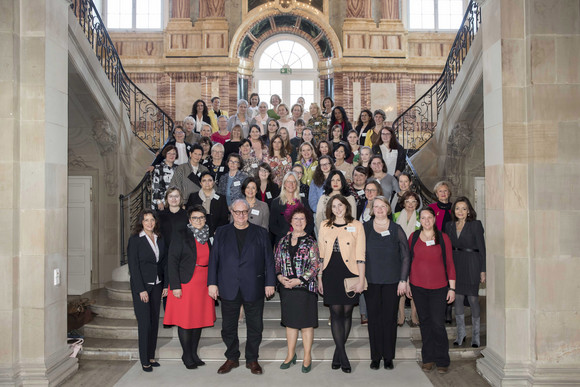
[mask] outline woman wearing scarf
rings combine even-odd
[[[189,222],[187,230],[179,234],[170,245],[168,266],[170,289],[164,320],[164,324],[178,326],[178,335],[183,351],[182,359],[187,369],[194,369],[205,364],[198,356],[197,351],[202,329],[214,325],[216,318],[214,300],[209,297],[207,290],[208,263],[210,251],[209,228],[206,223],[206,211],[203,206],[197,205],[188,210],[188,216]]]

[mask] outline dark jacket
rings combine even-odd
[[[151,165],[155,166],[159,164],[164,160],[163,151],[165,148],[171,145],[175,146],[176,142],[175,140],[171,140],[167,142],[166,143],[163,147],[157,154]],[[189,152],[191,151],[192,145],[189,143],[185,142],[185,146],[189,157]]]
[[[167,280],[165,277],[166,268],[167,264],[165,244],[161,236],[158,237],[157,242],[159,249],[159,260],[157,263],[155,254],[148,241],[146,236],[140,237],[138,233],[129,238],[127,250],[128,256],[128,262],[130,277],[130,283],[132,291],[137,294],[150,289],[153,286],[148,283],[155,283],[158,276],[165,289],[167,286]]]
[[[237,241],[234,224],[229,224],[217,229],[214,237],[213,246],[210,255],[208,277],[208,286],[216,284],[219,288],[220,298],[227,300],[234,300],[240,291],[244,301],[253,302],[265,297],[265,286],[275,286],[276,280],[273,253],[268,232],[263,228],[250,223],[242,252],[238,251]]]
[[[398,150],[397,159],[396,170],[403,171],[404,171],[405,167],[406,159],[406,152],[404,148],[398,143],[397,144],[397,152]],[[372,153],[380,156],[384,159],[381,149],[379,145],[374,145],[372,148]],[[394,176],[396,171],[387,171],[388,174],[390,174]]]
[[[223,195],[216,194],[211,201],[210,206],[210,213],[207,218],[207,222],[209,229],[209,233],[210,237],[213,237],[217,228],[224,225],[228,224],[228,216],[229,212],[225,196]],[[202,200],[198,192],[197,192],[190,195],[186,204],[186,209],[195,205],[202,205]]]
[[[269,183],[266,188],[265,195],[265,201],[271,209],[271,207],[273,200],[279,196],[280,192],[280,188],[277,184],[273,183]],[[262,194],[260,188],[260,186],[258,186],[258,191],[257,195],[256,195],[259,200],[262,200]]]
[[[272,202],[270,210],[270,215],[269,228],[274,237],[274,244],[278,243],[290,230],[290,225],[283,215],[286,210],[286,205],[282,204],[279,197],[276,197]],[[304,231],[309,235],[314,236],[314,221],[310,207],[307,198],[301,198],[302,203],[306,209],[308,214],[307,220],[307,224]]]
[[[192,232],[188,229],[185,230],[176,234],[169,250],[168,261],[168,280],[171,290],[180,289],[182,284],[186,284],[192,279],[196,265],[197,252],[196,249],[196,243]],[[208,243],[211,251],[211,244],[208,239]]]

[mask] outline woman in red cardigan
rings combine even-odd
[[[423,371],[428,372],[437,367],[438,373],[447,373],[450,362],[448,338],[445,326],[445,313],[446,305],[454,302],[456,277],[453,259],[451,242],[447,235],[439,231],[436,225],[436,218],[434,210],[428,207],[421,210],[420,215],[421,227],[410,236],[411,266],[407,291],[407,296],[415,301],[419,318],[421,335],[423,344],[422,351]]]

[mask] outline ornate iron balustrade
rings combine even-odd
[[[432,137],[437,126],[439,113],[449,94],[459,73],[481,23],[481,8],[475,0],[471,0],[468,6],[461,25],[458,31],[441,75],[431,88],[406,110],[392,123],[399,141],[407,151],[410,156],[419,150]],[[435,195],[423,184],[409,158],[407,156],[407,170],[412,176],[415,188],[421,196],[425,204],[436,200]]]
[[[417,151],[432,137],[437,125],[438,115],[451,90],[475,36],[478,32],[481,21],[481,8],[475,0],[471,0],[469,4],[447,59],[444,69],[441,75],[431,88],[397,118],[393,123],[393,128],[397,134],[398,140],[411,155]]]
[[[95,54],[119,98],[126,108],[133,132],[151,151],[155,152],[162,147],[174,125],[173,120],[128,77],[121,63],[120,57],[92,0],[73,0],[71,8]]]
[[[151,173],[147,172],[137,186],[128,194],[119,196],[120,210],[120,237],[121,235],[120,244],[120,261],[121,265],[127,264],[127,255],[126,248],[128,241],[128,237],[137,224],[141,211],[146,208],[149,208],[151,203]]]

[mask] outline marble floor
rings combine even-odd
[[[253,387],[264,386],[287,386],[306,385],[316,380],[316,386],[349,386],[355,383],[360,386],[370,386],[385,385],[413,387],[426,386],[483,387],[489,385],[475,370],[475,360],[453,361],[449,374],[443,375],[432,372],[427,374],[421,371],[420,366],[414,361],[395,361],[395,369],[390,371],[382,369],[376,371],[370,370],[367,363],[352,362],[353,371],[351,375],[331,370],[329,362],[314,362],[311,374],[301,374],[301,362],[287,370],[279,370],[279,362],[263,362],[264,374],[259,376],[252,375],[243,365],[226,375],[217,375],[216,372],[222,362],[208,362],[207,365],[194,370],[187,370],[180,361],[163,361],[161,366],[149,374],[142,371],[139,363],[134,361],[120,361],[80,360],[78,372],[63,383],[61,387],[117,387],[202,386],[235,385],[240,387],[247,386]]]

